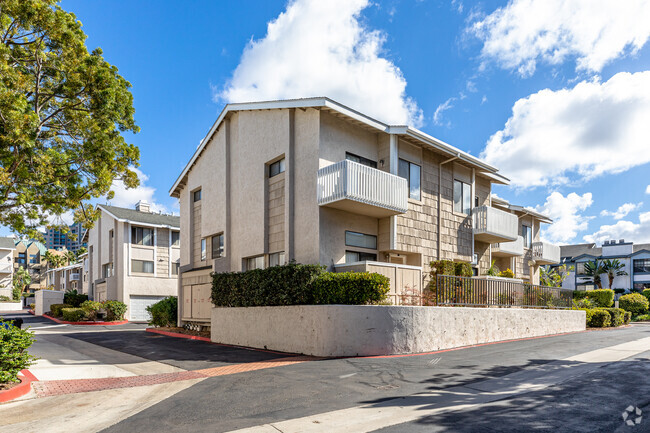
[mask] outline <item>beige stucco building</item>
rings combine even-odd
[[[90,298],[96,301],[117,300],[125,303],[128,308],[126,316],[129,320],[144,321],[149,318],[145,308],[167,296],[177,296],[177,285],[180,254],[179,233],[180,224],[179,217],[151,212],[148,204],[140,201],[134,210],[106,205],[97,205],[102,214],[88,234],[87,277],[87,292]]]
[[[38,289],[45,287],[45,276],[47,269],[47,262],[45,258],[46,248],[41,242],[34,240],[19,240],[15,242],[14,257],[14,273],[21,267],[27,269],[31,278],[31,282],[26,291],[32,292]]]
[[[514,210],[492,205],[492,184],[507,184],[509,180],[499,174],[497,169],[469,154],[411,127],[387,125],[327,98],[304,99],[227,105],[170,190],[170,195],[179,199],[181,212],[180,307],[182,321],[209,322],[210,271],[237,271],[269,266],[292,260],[302,263],[320,263],[335,271],[368,270],[385,274],[391,278],[391,300],[399,303],[401,295],[418,295],[427,277],[428,265],[432,260],[441,259],[471,262],[477,274],[483,274],[490,265],[493,245],[517,240],[520,235],[519,215]],[[534,282],[537,274],[532,261],[527,276]]]
[[[64,291],[75,290],[79,293],[85,293],[82,287],[83,269],[83,262],[78,263],[47,270],[45,277],[45,287],[51,290]]]
[[[15,243],[13,238],[4,237],[0,237],[0,295],[12,298],[12,286],[14,266],[13,263],[13,259],[15,247]]]

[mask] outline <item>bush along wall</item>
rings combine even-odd
[[[177,297],[171,296],[172,297],[167,297],[152,305],[146,307],[146,311],[150,313],[151,317],[149,324],[150,325],[158,327],[175,327],[177,324],[177,307],[178,309]]]
[[[612,306],[614,302],[614,291],[610,289],[595,289],[597,290],[581,291],[574,291],[573,294],[574,299],[580,299],[587,298],[594,301],[598,307],[604,308],[608,308]]]
[[[647,298],[643,295],[638,293],[633,293],[624,295],[619,298],[619,307],[629,312],[633,315],[639,315],[644,313],[648,311],[649,307],[649,302]]]
[[[327,304],[345,304],[360,305],[381,302],[390,288],[388,278],[379,274],[363,273],[337,273],[325,272],[324,267],[319,265],[307,265],[292,263],[285,265],[240,272],[213,273],[212,302],[216,307],[238,307]]]

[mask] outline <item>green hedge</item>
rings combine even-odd
[[[624,311],[624,324],[626,324],[626,325],[630,323],[632,317],[632,313],[628,311]]]
[[[64,304],[66,304],[70,305],[75,308],[81,306],[81,304],[88,300],[88,295],[83,294],[79,294],[75,292],[68,292],[64,294]]]
[[[96,321],[99,311],[103,308],[103,304],[99,302],[87,300],[78,306],[85,312],[85,317],[89,320]]]
[[[20,371],[30,366],[36,358],[28,354],[28,348],[33,344],[34,340],[33,333],[25,329],[21,329],[12,325],[5,327],[5,323],[0,318],[0,384],[4,383],[17,382],[18,378],[17,376]]]
[[[53,317],[62,317],[62,309],[67,308],[73,308],[73,306],[69,304],[52,304],[50,307],[50,312]]]
[[[604,308],[608,308],[612,306],[614,302],[614,291],[610,289],[595,289],[597,290],[581,291],[577,290],[573,292],[573,299],[579,299],[588,298],[594,301],[598,307]]]
[[[76,322],[82,321],[86,319],[86,311],[82,308],[64,308],[61,310],[62,312],[63,321]]]
[[[213,273],[212,302],[215,306],[234,307],[329,304],[364,304],[378,302],[384,299],[389,287],[388,279],[377,274],[363,273],[326,273],[323,266],[291,263],[284,265],[242,272]]]
[[[473,275],[473,270],[470,263],[464,262],[459,262],[455,263],[455,275],[457,276],[468,277],[472,277]]]
[[[610,315],[611,322],[610,326],[615,327],[621,326],[621,325],[625,324],[625,310],[618,308],[606,308],[602,310],[607,311]]]
[[[127,305],[123,302],[112,300],[103,302],[103,307],[106,312],[106,321],[119,321],[124,319],[124,316],[127,310]]]
[[[649,302],[647,298],[643,295],[639,293],[633,293],[624,295],[619,298],[619,307],[625,310],[630,312],[634,315],[642,314],[648,311],[649,306]]]
[[[609,327],[611,324],[611,317],[608,311],[601,309],[594,309],[591,313],[589,323],[588,321],[588,326],[593,327]]]
[[[649,288],[642,290],[642,295],[645,296],[650,302],[650,288]]]
[[[178,310],[177,297],[171,297],[165,298],[154,304],[146,307],[146,311],[150,313],[152,318],[149,322],[149,325],[160,327],[175,327],[177,324],[177,312]]]

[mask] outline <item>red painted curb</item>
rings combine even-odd
[[[106,322],[100,321],[92,322],[88,321],[76,322],[72,322],[61,320],[57,318],[52,317],[46,314],[43,314],[43,317],[47,318],[57,323],[62,324],[77,325],[100,326],[109,326],[127,324],[129,320],[125,320],[117,322]]]
[[[196,336],[179,333],[168,331],[158,330],[154,328],[146,328],[146,332],[149,332],[163,335],[173,337],[190,339],[191,340],[197,340],[202,341],[211,342],[210,338],[206,337]]]
[[[25,369],[18,373],[24,377],[18,379],[22,380],[20,384],[8,390],[0,391],[0,403],[5,403],[25,395],[31,390],[31,382],[38,381],[38,380],[32,373]]]
[[[29,309],[28,312],[29,314],[34,315],[35,315],[35,314],[34,310]]]

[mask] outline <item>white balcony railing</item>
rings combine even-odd
[[[492,256],[503,257],[522,256],[524,253],[524,244],[522,236],[518,236],[517,240],[509,242],[502,242],[492,245]]]
[[[387,216],[405,213],[408,209],[408,188],[406,180],[392,174],[348,160],[344,160],[318,170],[318,184],[317,197],[319,205],[334,207],[356,213],[377,216]]]
[[[532,252],[533,258],[538,265],[555,264],[560,263],[560,247],[546,242],[534,242],[532,246]]]
[[[0,273],[12,273],[13,268],[13,264],[7,263],[2,263],[4,264],[0,264]]]
[[[69,279],[71,281],[78,281],[79,279],[79,273],[71,273]]]
[[[474,235],[475,239],[483,242],[496,243],[506,241],[516,241],[518,237],[518,216],[489,206],[482,206],[473,209],[472,213],[473,219]]]

